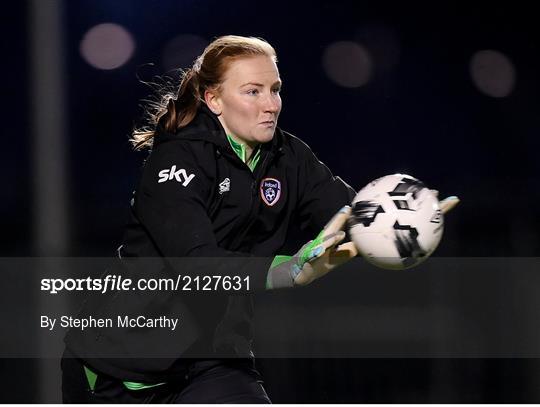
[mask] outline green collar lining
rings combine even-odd
[[[126,388],[130,390],[142,390],[146,389],[151,388],[165,384],[166,383],[148,384],[135,382],[125,381],[123,383]],[[98,375],[92,370],[85,365],[83,365],[89,387],[91,392],[94,392]]]
[[[257,147],[255,151],[252,155],[252,158],[246,163],[246,146],[244,144],[237,142],[227,133],[227,138],[233,150],[242,161],[247,164],[250,169],[253,172],[256,166],[260,159],[261,151],[260,147]]]

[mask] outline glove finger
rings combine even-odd
[[[446,198],[439,202],[439,205],[442,213],[445,214],[455,207],[460,201],[458,197],[454,196],[451,196]]]
[[[350,259],[355,257],[358,255],[358,251],[356,247],[353,242],[347,242],[336,247],[334,251],[330,255],[337,258],[343,258]]]
[[[332,268],[339,266],[347,262],[356,256],[358,252],[356,248],[352,242],[349,242],[338,246],[329,252],[329,257],[328,262]]]
[[[346,262],[355,256],[357,252],[353,244],[351,242],[335,247],[331,246],[326,250],[322,251],[323,245],[319,246],[321,253],[316,257],[305,263],[300,273],[296,276],[294,281],[296,285],[305,285],[310,283],[310,282],[323,276],[336,267]],[[338,244],[345,236],[344,231],[340,231],[325,240],[325,243],[330,243],[334,245]]]
[[[322,256],[306,264],[312,267],[312,270],[315,270],[316,276],[315,278],[319,278],[335,268],[345,263],[355,257],[357,251],[353,244],[349,242],[329,250]]]
[[[329,235],[327,235],[323,238],[322,247],[324,247],[324,251],[325,251],[335,246],[341,242],[345,237],[346,236],[345,232],[340,230]]]
[[[320,257],[329,249],[333,247],[343,240],[346,234],[342,230],[334,233],[322,237],[320,244],[312,248],[307,254],[302,262],[307,262],[312,261]]]
[[[324,234],[330,234],[342,230],[346,222],[350,215],[351,211],[351,206],[346,205],[337,212],[326,225],[323,230]]]

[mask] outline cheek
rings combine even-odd
[[[241,98],[233,99],[228,102],[225,107],[224,112],[226,115],[227,113],[231,120],[246,119],[252,116],[256,112],[256,108],[251,103],[247,102]]]

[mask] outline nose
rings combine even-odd
[[[267,95],[263,102],[263,110],[268,113],[276,114],[280,112],[281,106],[281,100],[279,94],[269,93],[271,94]]]

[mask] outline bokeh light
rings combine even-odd
[[[203,52],[204,48],[208,45],[208,41],[202,37],[195,35],[187,34],[183,34],[177,36],[168,42],[163,49],[162,62],[164,69],[168,71],[180,68],[183,69],[188,68],[192,65],[194,60]]]
[[[492,97],[499,98],[508,96],[513,90],[515,85],[516,77],[515,69],[513,64],[509,58],[501,52],[493,50],[482,50],[475,53],[471,59],[470,66],[470,72],[473,82],[480,92]]]
[[[81,41],[80,50],[82,56],[88,64],[98,69],[109,70],[117,68],[125,64],[131,57],[135,49],[135,42],[131,34],[123,27],[117,24],[111,23],[104,23],[95,26],[88,30]]]
[[[323,66],[326,73],[333,82],[341,86],[349,88],[355,88],[365,85],[371,77],[373,66],[372,58],[367,50],[361,45],[355,42],[349,41],[340,41],[330,44],[325,50],[323,56]]]

